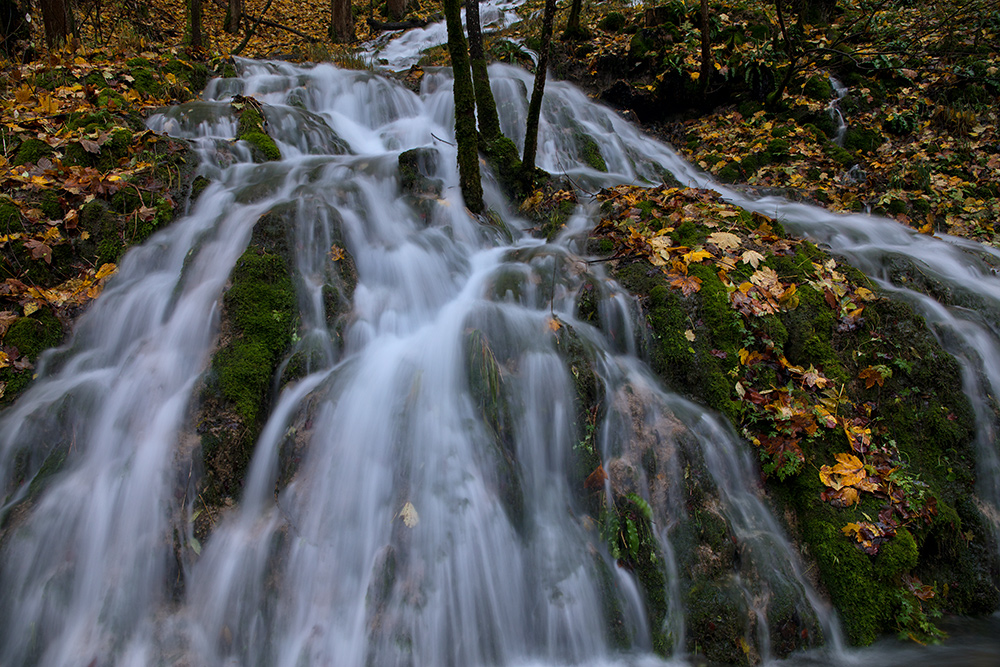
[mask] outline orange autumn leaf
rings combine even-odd
[[[670,282],[671,286],[681,289],[685,297],[689,296],[693,293],[698,292],[701,288],[701,281],[697,276],[683,275],[676,275]]]

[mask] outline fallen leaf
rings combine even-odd
[[[743,253],[741,257],[743,264],[750,264],[752,268],[757,269],[759,265],[766,258],[760,252],[749,250]]]
[[[708,236],[708,242],[713,244],[725,251],[733,250],[741,245],[741,239],[737,235],[726,232],[714,232]]]
[[[415,527],[419,522],[419,516],[414,506],[411,502],[406,502],[398,514],[402,519],[405,526],[409,528]]]

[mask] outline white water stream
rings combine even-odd
[[[153,129],[195,141],[212,182],[188,214],[128,254],[111,286],[81,321],[69,346],[44,357],[38,381],[0,420],[0,469],[8,526],[0,559],[0,665],[563,665],[656,664],[652,634],[665,630],[682,662],[686,619],[673,539],[689,520],[682,493],[686,461],[701,462],[744,557],[732,583],[742,594],[741,613],[758,619],[748,643],[765,658],[770,648],[766,600],[783,599],[828,642],[822,660],[852,661],[840,648],[836,619],[807,583],[796,555],[760,498],[748,450],[718,417],[668,392],[633,353],[629,297],[580,259],[573,236],[594,223],[584,209],[561,240],[549,245],[533,238],[490,182],[485,196],[513,233],[513,243],[466,213],[458,192],[450,78],[446,72],[427,73],[419,95],[371,73],[245,61],[239,81],[212,81],[202,102],[168,110],[150,122]],[[320,345],[326,362],[279,394],[257,445],[240,504],[222,517],[198,555],[190,545],[194,493],[191,413],[214,342],[219,296],[260,215],[291,202],[301,344]],[[997,391],[1000,371],[995,325],[972,310],[941,305],[892,285],[882,273],[886,254],[910,257],[948,286],[1000,308],[1000,282],[978,258],[984,250],[911,233],[889,221],[723,191],[739,205],[779,217],[788,230],[816,237],[913,302],[966,364],[967,383],[979,410],[982,499],[998,508],[996,441],[986,397]],[[666,491],[654,497],[639,469],[661,543],[668,612],[661,628],[651,628],[635,574],[617,566],[569,487],[573,449],[584,436],[575,416],[575,372],[566,352],[570,326],[601,382],[605,411],[595,433],[606,467],[655,448]],[[567,83],[549,82],[543,107],[538,165],[591,187],[626,182],[656,182],[665,169],[689,185],[718,188],[703,174]],[[487,339],[504,381],[498,395],[510,413],[506,441],[496,438],[470,391],[470,336]],[[262,101],[284,160],[256,166],[243,146],[230,146],[236,127],[228,101],[236,92]],[[321,293],[331,274],[330,244],[341,236],[357,266],[358,283],[340,347],[326,324]],[[411,147],[435,152],[443,193],[427,216],[400,193],[397,157]],[[530,77],[512,66],[490,67],[504,131],[520,145]],[[304,456],[291,483],[275,493],[278,457],[293,424],[309,424],[300,433]],[[576,296],[587,281],[600,286],[603,329],[576,320]],[[607,175],[586,167],[571,136],[579,129],[593,137],[608,165]],[[608,638],[609,606],[624,629],[625,647],[615,647]],[[548,327],[553,314],[567,325],[558,333]]]

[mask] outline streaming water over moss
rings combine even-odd
[[[446,71],[426,74],[419,95],[373,73],[247,61],[238,80],[212,81],[202,102],[165,110],[150,126],[197,143],[210,184],[187,216],[128,255],[119,277],[82,321],[70,346],[47,356],[39,381],[2,418],[0,474],[4,484],[0,664],[381,665],[646,664],[674,658],[719,637],[734,661],[770,657],[779,632],[791,628],[800,648],[826,644],[825,659],[843,660],[836,617],[813,589],[795,552],[762,498],[753,461],[722,418],[668,391],[635,354],[634,302],[583,256],[577,236],[591,225],[592,212],[583,209],[556,243],[540,242],[490,183],[485,197],[503,225],[468,215],[458,193],[450,80]],[[200,497],[207,427],[196,415],[218,383],[219,364],[209,359],[239,333],[219,325],[218,304],[248,247],[253,255],[281,257],[291,269],[295,293],[292,342],[262,403],[259,435],[229,500]],[[539,167],[568,174],[583,187],[659,179],[668,172],[684,183],[711,187],[708,178],[569,85],[549,86],[540,133]],[[778,215],[791,228],[819,237],[860,262],[877,250],[941,267],[934,280],[988,300],[995,277],[968,266],[965,248],[915,236],[865,216],[843,217],[775,199],[756,200],[727,192],[740,205]],[[992,330],[958,301],[950,308],[910,296],[955,331],[956,349],[967,350],[969,391],[990,380]],[[258,165],[236,134],[233,94],[259,100],[283,160]],[[505,133],[519,141],[528,73],[496,65],[491,70]],[[996,507],[989,408],[980,401],[984,500]],[[578,317],[580,295],[587,284],[598,293],[599,326]],[[610,479],[595,486],[582,483],[600,464]],[[887,263],[882,256],[863,268],[877,275]],[[593,145],[602,155],[604,171],[592,165]],[[960,335],[971,327],[986,343]],[[275,322],[289,316],[274,306]]]

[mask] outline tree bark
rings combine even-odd
[[[556,0],[546,0],[543,17],[540,52],[538,65],[536,70],[533,89],[528,111],[522,167],[527,180],[534,169],[537,145],[537,137],[542,98],[544,90],[547,64],[551,41],[556,4]]]
[[[331,0],[331,23],[329,32],[329,36],[335,41],[343,43],[349,43],[355,41],[355,25],[350,0]]]
[[[470,69],[469,57],[461,19],[461,0],[443,0],[448,37],[448,48],[451,58],[454,81],[455,115],[455,129],[458,152],[458,162],[461,190],[467,208],[475,214],[483,211],[483,194],[479,167],[478,136],[476,129],[475,106],[475,94]]]
[[[231,34],[235,34],[239,32],[241,23],[243,18],[243,0],[229,0],[224,29]]]
[[[70,8],[68,0],[40,0],[39,5],[42,13],[46,43],[50,49],[64,43],[71,32],[71,25]]]
[[[572,0],[566,27],[561,38],[565,40],[574,40],[578,41],[586,39],[591,36],[590,32],[581,26],[582,0]]]
[[[700,0],[700,20],[701,42],[701,65],[700,74],[702,90],[707,90],[714,67],[711,45],[709,21],[709,13],[708,0]]]
[[[190,36],[190,46],[194,49],[200,49],[204,47],[202,29],[202,8],[203,0],[189,0]]]
[[[24,19],[24,13],[15,0],[0,0],[0,52],[13,55],[15,48],[15,41],[28,39],[29,34],[28,27]]]
[[[387,0],[387,9],[388,17],[393,21],[399,21],[405,14],[410,2],[409,0]]]
[[[479,0],[466,0],[466,24],[468,35],[468,45],[474,85],[479,127],[481,139],[487,142],[493,142],[501,136],[501,132],[496,105],[491,88],[483,45],[479,7]]]

